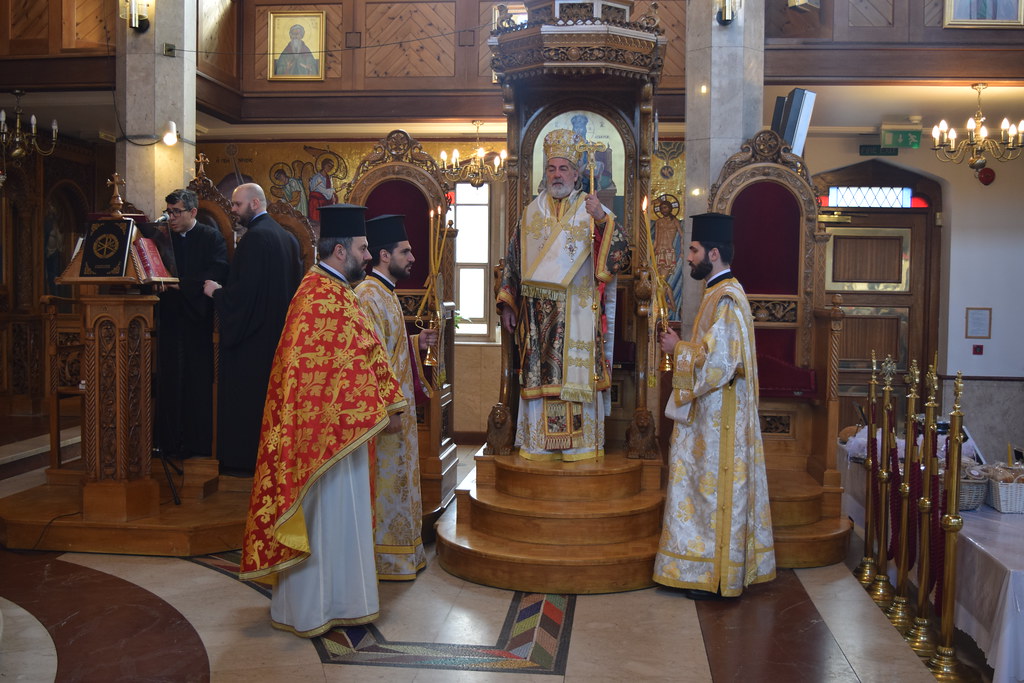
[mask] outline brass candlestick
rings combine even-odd
[[[673,354],[663,352],[660,370],[663,372],[671,372],[674,367]],[[667,313],[664,308],[661,308],[659,312],[659,326],[662,332],[668,331],[669,327],[667,317]]]
[[[874,460],[873,445],[875,441],[875,424],[874,419],[877,402],[877,363],[874,349],[872,350],[871,359],[872,372],[869,384],[866,426],[867,438],[864,465],[866,472],[865,503],[864,532],[864,550],[861,562],[854,571],[854,575],[865,588],[871,588],[876,572],[874,549],[875,522],[874,515],[874,475],[873,468]]]
[[[919,525],[917,573],[918,593],[915,618],[905,637],[913,651],[923,658],[929,658],[934,654],[936,641],[931,619],[928,615],[928,586],[931,580],[930,566],[931,540],[932,480],[937,470],[937,461],[935,445],[936,425],[935,421],[937,406],[937,384],[936,365],[931,365],[928,370],[925,380],[928,387],[928,397],[925,404],[922,434],[922,458],[925,468],[922,486],[922,494],[919,500]]]
[[[963,415],[960,404],[963,385],[962,373],[958,372],[954,384],[954,406],[950,415],[948,465],[945,473],[947,513],[943,516],[942,527],[945,533],[945,554],[943,592],[941,610],[941,643],[926,664],[937,680],[948,681],[977,680],[977,674],[957,660],[953,643],[957,562],[957,548],[959,533],[964,523],[959,513],[959,489]]]
[[[899,489],[900,501],[900,539],[897,564],[898,568],[896,594],[886,613],[891,623],[902,633],[910,627],[912,616],[908,599],[909,552],[910,500],[910,476],[914,469],[920,467],[914,435],[914,417],[916,410],[919,373],[916,360],[913,360],[905,380],[909,389],[907,397],[905,428],[905,448],[903,476]]]
[[[890,490],[890,454],[893,443],[892,437],[891,410],[892,379],[895,373],[895,364],[890,354],[882,363],[882,373],[884,381],[882,419],[879,442],[880,454],[879,477],[879,511],[877,533],[876,575],[868,592],[879,607],[887,608],[891,603],[895,592],[888,575],[888,546]]]

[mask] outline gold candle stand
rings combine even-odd
[[[873,480],[874,482],[872,444],[875,438],[875,424],[874,419],[877,402],[877,363],[874,350],[872,350],[871,359],[872,370],[868,393],[868,402],[866,420],[866,428],[867,438],[864,465],[866,472],[865,503],[864,532],[864,551],[861,561],[854,571],[854,575],[861,584],[867,589],[871,588],[876,572],[874,550],[874,540],[875,530]]]
[[[927,666],[937,680],[948,681],[978,680],[977,673],[957,660],[953,643],[954,626],[958,537],[964,521],[959,513],[959,484],[960,480],[963,413],[960,404],[963,385],[962,373],[958,372],[954,384],[954,405],[950,415],[948,465],[945,474],[946,513],[942,519],[942,527],[945,533],[945,553],[943,591],[941,610],[941,643],[928,661]]]
[[[914,422],[917,406],[919,374],[916,360],[914,360],[905,379],[908,388],[905,425],[905,449],[903,475],[899,489],[900,499],[900,534],[896,594],[886,614],[893,626],[903,633],[911,626],[912,614],[908,600],[909,552],[910,480],[911,473],[920,468],[920,462],[915,437]]]
[[[895,373],[895,364],[890,354],[882,364],[882,374],[884,379],[883,394],[883,409],[879,442],[880,454],[879,477],[879,510],[877,532],[877,551],[875,576],[868,593],[880,607],[887,608],[893,600],[894,590],[888,575],[888,537],[890,493],[890,451],[893,444],[892,438],[891,409],[892,379]]]
[[[923,658],[929,658],[935,653],[936,637],[929,614],[928,585],[931,580],[930,556],[931,548],[931,514],[933,495],[931,488],[933,476],[937,471],[937,460],[935,444],[937,401],[937,380],[936,367],[933,363],[926,374],[925,382],[928,388],[928,397],[924,407],[924,421],[922,429],[922,459],[925,466],[921,497],[919,499],[918,571],[916,616],[911,627],[905,635],[907,641],[916,654]]]

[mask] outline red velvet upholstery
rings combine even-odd
[[[428,238],[429,207],[426,198],[417,186],[402,180],[388,180],[375,187],[366,200],[367,209],[366,214],[367,219],[386,214],[403,214],[407,233],[415,258],[411,277],[397,284],[401,288],[422,288],[429,275]]]
[[[759,393],[761,397],[784,398],[813,398],[816,393],[816,375],[813,369],[800,368],[772,356],[764,355],[759,352],[757,361],[758,365]]]

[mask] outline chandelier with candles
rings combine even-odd
[[[978,106],[975,115],[966,121],[965,135],[961,137],[944,119],[932,129],[933,149],[940,160],[944,162],[960,163],[966,160],[969,167],[977,172],[986,167],[988,158],[1003,162],[1019,158],[1024,147],[1024,119],[1013,125],[1006,117],[1002,120],[998,136],[990,136],[982,109],[981,101],[982,91],[987,87],[987,83],[974,83],[971,87],[977,91]]]
[[[476,127],[476,149],[475,153],[467,157],[460,156],[458,149],[452,149],[451,158],[445,150],[440,151],[441,171],[447,181],[452,185],[461,182],[468,182],[476,189],[487,183],[504,181],[506,177],[505,161],[507,157],[507,151],[503,149],[499,152],[486,152],[480,142],[479,131],[484,122],[480,120],[475,120],[471,123]]]
[[[35,115],[31,115],[27,126],[23,124],[22,117],[23,111],[20,105],[21,98],[25,93],[20,90],[13,90],[16,100],[13,119],[8,123],[6,110],[0,108],[0,189],[7,177],[7,158],[13,159],[16,164],[34,152],[42,156],[49,156],[55,151],[58,132],[58,126],[56,120],[52,122],[51,127],[52,137],[48,148],[40,144],[37,134],[37,121]]]

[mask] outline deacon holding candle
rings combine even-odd
[[[681,341],[671,328],[661,330],[661,349],[673,357],[672,391],[664,413],[676,423],[671,437],[669,487],[666,498],[663,531],[655,562],[654,581],[681,589],[694,600],[739,596],[747,585],[775,579],[775,561],[764,454],[758,415],[758,388],[753,319],[745,292],[731,272],[733,217],[712,212],[694,216],[688,260],[693,278],[707,282],[690,341]]]

